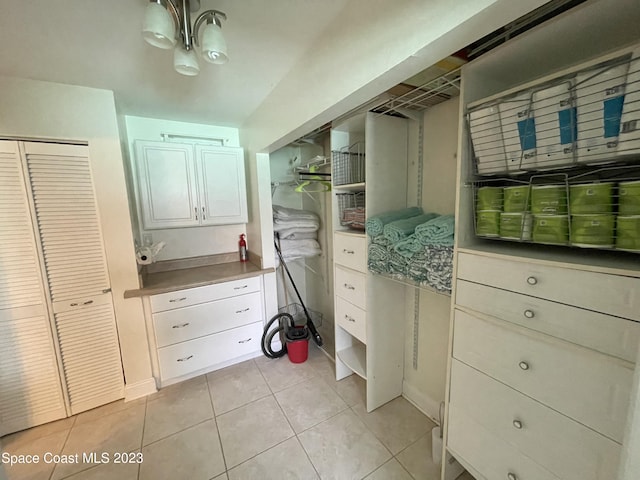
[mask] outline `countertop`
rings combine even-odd
[[[274,268],[262,269],[250,262],[236,262],[231,262],[165,271],[147,274],[144,279],[142,288],[125,291],[124,298],[129,298],[147,296],[170,292],[184,289],[220,283],[257,276],[268,273],[274,272]]]

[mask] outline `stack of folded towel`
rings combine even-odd
[[[408,278],[422,285],[428,286],[443,292],[451,292],[451,278],[453,265],[454,219],[453,215],[439,215],[432,213],[425,213],[417,206],[370,217],[366,222],[366,229],[371,239],[369,248],[368,267],[373,272],[387,274],[400,278]]]
[[[299,209],[289,208],[277,205],[273,205],[273,227],[280,240],[280,250],[285,261],[300,258],[315,256],[321,254],[321,249],[317,239],[318,230],[320,225],[319,217],[314,212]],[[277,253],[276,260],[278,260]]]

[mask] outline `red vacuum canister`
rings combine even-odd
[[[248,261],[248,254],[247,247],[245,239],[245,234],[241,234],[240,236],[239,247],[239,252],[240,262],[244,262]]]

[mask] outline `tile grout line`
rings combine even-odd
[[[144,411],[143,419],[142,432],[140,442],[140,452],[142,456],[142,454],[144,438],[144,434],[146,425],[147,413],[148,405],[148,401],[149,395],[145,396]],[[141,463],[138,464],[136,479],[140,480]],[[142,457],[142,458],[144,462],[144,457]]]
[[[77,419],[77,415],[73,415],[73,420],[71,426],[68,431],[62,446],[59,453],[62,454],[71,434],[72,429],[75,427]],[[49,476],[49,480],[51,480],[55,471],[59,464],[57,463],[56,463]]]
[[[220,446],[224,467],[224,473],[228,476],[228,470],[226,457],[224,453],[224,447],[218,426],[216,412],[213,403],[211,388],[209,381],[208,375],[205,374],[205,380],[207,385],[208,395],[212,410],[213,415],[213,419]]]

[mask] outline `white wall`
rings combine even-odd
[[[123,294],[125,290],[138,288],[138,281],[124,171],[113,93],[108,91],[0,76],[0,136],[37,139],[64,140],[88,142],[92,170],[103,233],[107,261],[112,289],[124,370],[127,387],[134,384],[156,385],[152,382],[151,367],[141,301],[137,298],[124,300]]]
[[[217,226],[153,230],[144,230],[139,223],[140,213],[134,204],[132,210],[136,216],[134,223],[134,236],[141,241],[143,235],[151,235],[153,242],[165,241],[166,245],[158,256],[156,260],[167,260],[233,252],[237,252],[239,235],[246,232],[246,224]],[[135,177],[135,169],[132,162],[135,153],[134,144],[135,140],[163,141],[163,134],[169,134],[196,138],[219,139],[223,140],[225,146],[240,146],[238,129],[234,128],[172,121],[131,116],[124,116],[128,146],[125,152],[129,166],[130,174]],[[136,188],[134,177],[129,183],[129,188]],[[182,140],[177,137],[176,142],[190,142],[189,137]],[[132,202],[135,196],[133,190],[129,190]],[[248,237],[248,244],[253,240]]]

